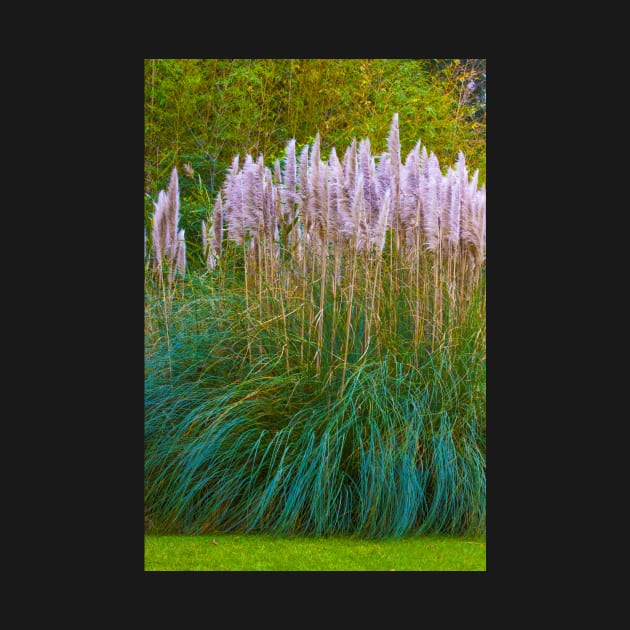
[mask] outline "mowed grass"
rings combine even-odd
[[[369,540],[352,537],[281,537],[259,534],[218,534],[213,536],[145,535],[145,571],[486,571],[486,537],[425,536],[414,538]]]

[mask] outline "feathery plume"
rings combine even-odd
[[[384,196],[383,202],[381,206],[376,224],[371,231],[370,242],[376,247],[378,251],[382,251],[384,247],[387,227],[390,204],[390,190],[387,189]]]
[[[172,269],[177,260],[178,244],[177,234],[179,214],[179,191],[177,169],[173,167],[167,191],[159,190],[158,199],[154,204],[155,208],[153,218],[152,232],[154,257],[153,262],[154,268],[161,271],[163,259],[167,259],[171,269],[169,276],[169,282],[172,278]]]
[[[401,171],[401,190],[400,194],[401,204],[400,219],[402,229],[410,230],[419,226],[420,220],[420,159],[419,155],[420,149],[420,143],[419,141],[408,155]]]
[[[245,234],[245,229],[243,215],[243,171],[230,175],[229,179],[226,186],[226,206],[224,212],[224,216],[228,229],[228,238],[242,245],[244,244]]]
[[[177,247],[176,242],[178,235],[177,231],[178,227],[179,213],[179,186],[177,169],[174,167],[172,171],[167,193],[168,198],[169,220],[167,235],[167,244],[169,251],[169,262],[175,262],[176,252]]]
[[[456,171],[451,171],[450,205],[449,219],[448,240],[451,247],[456,247],[460,236],[461,195],[460,182],[458,175]]]
[[[310,226],[310,221],[308,215],[309,183],[308,158],[309,145],[305,145],[300,154],[299,169],[299,190],[298,197],[300,212],[302,216],[302,222],[307,232]]]
[[[274,187],[274,198],[276,190],[282,193],[280,195],[281,200],[285,196],[283,191],[284,187],[281,164],[279,159],[274,162],[273,180],[272,183]],[[274,214],[277,214],[277,220],[282,220],[284,223],[284,217],[287,212],[286,204],[281,204],[274,207]]]
[[[271,186],[271,202],[274,209],[272,222],[274,238],[279,246],[280,242],[280,228],[281,224],[284,231],[288,222],[288,214],[286,220],[282,215],[283,210],[282,201],[282,186],[275,185],[272,181]],[[280,251],[278,246],[277,253]]]
[[[223,210],[223,216],[228,228],[228,238],[240,244],[244,243],[244,234],[242,218],[242,197],[240,177],[242,175],[239,171],[239,155],[237,154],[233,159],[231,166],[226,175],[225,181],[223,186],[225,194],[225,206]]]
[[[427,164],[427,173],[429,177],[436,180],[442,178],[441,168],[437,156],[431,151]]]
[[[234,177],[238,174],[239,170],[239,159],[240,155],[238,153],[233,159],[233,160],[227,175],[228,178],[233,177]]]
[[[476,169],[471,179],[466,188],[466,205],[471,208],[478,186],[479,171],[480,170]]]
[[[452,190],[452,186],[454,178],[454,171],[449,167],[445,176],[441,178],[439,194],[440,196],[440,223],[442,244],[445,248],[449,241],[451,226],[451,214],[452,208],[451,204]]]
[[[440,238],[440,186],[442,177],[440,173],[439,177],[431,177],[425,183],[425,198],[423,218],[424,220],[424,243],[427,249],[435,253],[437,251]]]
[[[387,152],[383,152],[379,157],[378,163],[376,165],[375,179],[378,203],[382,208],[382,205],[386,191],[390,188],[390,201],[391,199],[391,174],[389,154]]]
[[[352,217],[351,213],[352,203],[352,198],[348,193],[346,189],[346,179],[344,169],[341,163],[337,161],[337,170],[335,178],[337,185],[337,200],[336,219],[337,225],[336,230],[339,238],[347,238],[348,236],[345,231],[345,226],[352,224]],[[353,232],[350,228],[350,234]]]
[[[346,150],[343,161],[344,179],[344,187],[347,199],[351,204],[353,199],[355,188],[355,184],[357,172],[357,149],[356,138],[353,138],[350,146]]]
[[[317,199],[318,207],[316,218],[317,228],[319,232],[319,236],[322,241],[327,239],[330,228],[329,223],[329,213],[330,215],[328,200],[329,195],[328,190],[329,186],[328,177],[329,166],[325,163],[321,161],[318,171],[318,176],[319,180],[317,189],[318,189]]]
[[[274,209],[269,207],[265,203],[265,181],[267,176],[271,179],[271,173],[270,169],[264,166],[262,154],[260,155],[253,168],[254,178],[254,208],[256,210],[260,236],[269,232],[271,218],[269,214]]]
[[[373,198],[374,182],[374,177],[373,160],[370,151],[371,146],[369,138],[365,138],[359,142],[359,166],[363,177],[364,199],[368,216],[371,223],[375,222],[378,216],[379,208],[375,198]]]
[[[165,192],[161,189],[158,194],[158,198],[157,202],[153,202],[154,206],[154,211],[152,221],[152,239],[154,260],[153,260],[154,268],[161,270],[162,266],[162,260],[165,253],[165,207],[168,203]]]
[[[400,227],[400,203],[399,199],[400,193],[400,164],[401,160],[400,153],[400,143],[398,121],[398,113],[394,113],[387,143],[390,158],[391,180],[391,204],[392,222],[394,227]]]
[[[417,145],[421,146],[421,150],[419,160],[419,169],[422,175],[428,166],[428,160],[429,160],[427,152],[426,146],[422,145],[420,139]]]
[[[361,251],[368,242],[368,227],[366,219],[366,210],[364,197],[363,178],[362,173],[359,171],[356,178],[351,215],[351,222],[349,226],[343,225],[347,235],[355,238],[357,250]],[[351,230],[348,235],[348,228]]]
[[[468,170],[465,161],[465,157],[462,151],[459,151],[455,169],[456,173],[458,201],[458,210],[457,241],[461,240],[463,227],[462,220],[463,220],[465,224],[466,218],[465,216],[467,212],[466,207],[467,188],[469,183],[468,178]]]
[[[182,276],[186,275],[185,274],[186,260],[186,249],[185,234],[185,230],[181,229],[178,233],[177,238],[176,263],[177,269]]]
[[[374,156],[370,156],[369,165],[369,188],[371,208],[371,215],[370,219],[371,223],[377,222],[382,206],[379,200],[379,196],[377,188],[376,171],[376,164]]]
[[[243,198],[242,215],[244,228],[253,236],[258,236],[262,231],[264,226],[262,184],[262,173],[258,162],[254,162],[252,156],[248,154],[245,159],[242,171],[243,177]]]
[[[460,239],[465,246],[467,246],[470,238],[470,234],[472,230],[473,213],[474,213],[473,207],[477,188],[478,174],[478,170],[476,170],[470,182],[465,182],[465,184],[462,201],[462,207],[460,221]]]
[[[292,221],[294,215],[294,211],[296,200],[296,166],[295,143],[295,138],[293,138],[287,143],[286,152],[286,156],[284,174],[284,193],[286,206],[285,215],[287,220]]]
[[[480,267],[485,259],[485,186],[475,192],[471,205],[471,215],[470,220],[467,225],[467,229],[463,235],[463,239],[466,247],[476,267]]]
[[[310,225],[315,226],[321,230],[323,220],[322,215],[323,210],[320,197],[320,169],[321,165],[320,152],[320,135],[318,131],[314,141],[310,156],[309,198],[308,203],[308,216],[310,221]]]
[[[329,234],[335,239],[339,227],[339,199],[342,194],[343,196],[342,183],[343,172],[334,147],[332,147],[329,156],[327,174],[328,172],[328,184],[327,188],[328,192],[327,204],[328,208],[328,226]]]

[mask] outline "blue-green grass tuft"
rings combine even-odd
[[[186,297],[175,298],[168,318],[154,316],[151,333],[146,336],[145,383],[145,508],[154,532],[194,534],[217,531],[307,535],[351,534],[371,538],[432,534],[485,534],[485,349],[479,339],[479,308],[474,302],[447,342],[432,348],[398,344],[393,337],[384,340],[379,350],[349,357],[342,391],[338,366],[316,372],[310,363],[286,362],[282,348],[287,340],[297,354],[299,326],[283,331],[281,321],[247,328],[243,295],[226,291],[220,297],[192,289]],[[398,325],[407,339],[413,334],[400,317]]]

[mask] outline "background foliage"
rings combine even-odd
[[[401,153],[404,158],[419,139],[436,154],[443,168],[454,164],[459,149],[464,152],[470,172],[479,169],[479,186],[485,182],[486,64],[485,59],[145,59],[144,64],[145,105],[145,147],[144,164],[146,226],[159,190],[167,187],[171,171],[174,165],[182,175],[183,164],[190,164],[194,170],[193,176],[180,178],[181,198],[181,227],[186,229],[188,264],[201,263],[200,222],[206,215],[234,155],[264,154],[267,167],[283,155],[288,140],[295,137],[297,150],[321,133],[321,155],[327,156],[331,147],[344,148],[355,138],[369,137],[374,155],[384,151],[393,114],[398,111],[401,134]]]

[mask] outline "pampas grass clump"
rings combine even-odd
[[[261,156],[235,157],[211,211],[201,227],[207,273],[186,278],[186,294],[174,292],[166,304],[163,293],[148,294],[146,324],[145,507],[159,532],[266,531],[287,534],[354,534],[371,537],[448,533],[484,533],[485,529],[485,186],[478,188],[478,172],[470,176],[461,151],[454,166],[443,172],[435,155],[419,142],[402,161],[398,120],[394,115],[385,152],[373,157],[369,140],[353,141],[340,160],[334,147],[325,161],[322,157],[320,136],[297,152],[294,138],[287,143],[285,157],[269,169]],[[154,270],[164,264],[184,274],[183,232],[177,229],[176,170],[167,191],[159,193],[153,223]]]

